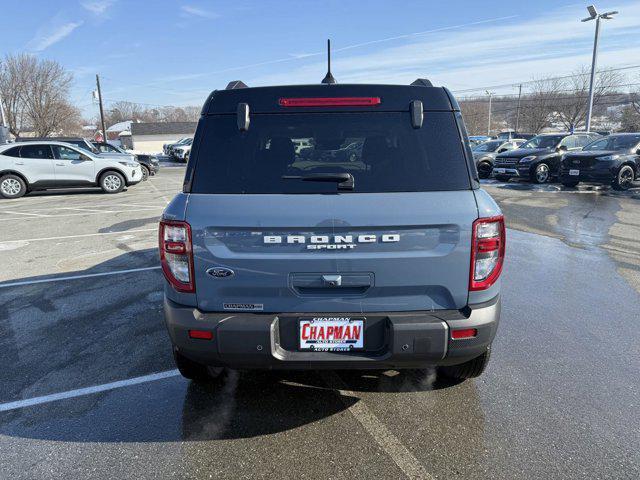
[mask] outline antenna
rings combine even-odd
[[[331,50],[330,39],[328,39],[327,42],[328,65],[328,69],[327,73],[321,83],[326,84],[335,84],[337,83],[335,79],[331,73]]]

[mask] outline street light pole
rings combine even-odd
[[[601,14],[598,14],[595,6],[591,5],[586,8],[591,16],[581,20],[584,22],[590,21],[596,19],[596,24],[591,68],[589,94],[586,119],[586,131],[589,132],[591,127],[591,121],[594,98],[594,91],[595,77],[597,65],[597,53],[599,36],[600,24],[601,19],[609,20],[614,15],[618,13],[618,11],[612,11]]]

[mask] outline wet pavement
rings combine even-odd
[[[640,201],[629,195],[503,186],[488,181],[486,188],[499,202],[508,218],[508,256],[503,279],[503,312],[489,367],[481,378],[456,384],[434,383],[434,372],[340,372],[298,373],[230,372],[213,385],[202,388],[176,375],[161,312],[161,274],[156,267],[155,224],[165,203],[181,185],[181,169],[170,169],[120,195],[108,196],[84,191],[70,195],[48,194],[0,203],[0,216],[6,224],[0,244],[0,342],[0,384],[0,478],[339,478],[638,478],[640,474],[640,352],[637,329],[640,322],[640,292],[635,281],[640,270]],[[70,398],[40,398],[71,391]],[[105,390],[72,391],[106,385]],[[161,380],[146,376],[166,371]],[[39,404],[13,403],[38,398]]]

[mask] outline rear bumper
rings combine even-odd
[[[172,342],[181,354],[195,361],[209,365],[237,368],[266,369],[340,369],[423,368],[427,366],[459,364],[481,355],[494,339],[499,321],[501,305],[499,297],[476,308],[459,310],[353,314],[353,317],[365,318],[365,350],[358,352],[316,352],[302,351],[297,348],[298,318],[313,316],[317,314],[263,314],[226,312],[222,313],[204,313],[192,307],[182,306],[165,298],[164,304],[165,320]],[[451,330],[477,328],[477,334],[473,339],[451,340]],[[190,339],[187,333],[189,329],[208,330],[213,332],[213,340]]]
[[[572,181],[577,182],[577,181],[601,183],[609,184],[616,178],[616,171],[608,168],[597,168],[583,169],[577,168],[579,171],[579,175],[570,175],[570,169],[565,169],[563,168],[560,174],[561,181]]]

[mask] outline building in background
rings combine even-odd
[[[130,148],[138,153],[146,153],[155,154],[162,153],[164,144],[179,140],[181,138],[194,135],[197,124],[197,122],[141,122],[141,123],[131,123]],[[126,146],[125,142],[129,143],[122,134],[120,138]]]

